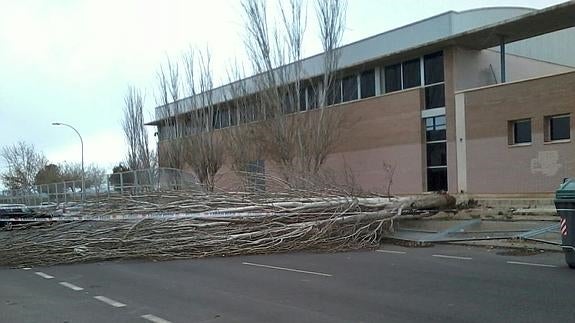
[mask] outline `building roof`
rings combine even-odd
[[[460,46],[473,49],[483,49],[497,46],[502,38],[507,43],[529,38],[575,26],[575,1],[569,1],[562,4],[538,10],[528,8],[508,7],[481,8],[460,12],[450,11],[404,26],[369,37],[341,47],[341,54],[338,68],[344,69],[383,59],[398,59],[413,57],[451,46]],[[304,59],[301,63],[305,79],[321,75],[323,62],[323,53]],[[213,89],[211,95],[215,103],[223,103],[231,97],[233,83]],[[257,90],[255,79],[257,75],[237,81],[245,83],[241,86],[254,94]],[[162,106],[156,108],[156,121],[150,122],[149,125],[157,125],[163,118],[165,108],[172,108],[176,104],[172,103],[168,107]],[[178,105],[191,108],[193,98],[188,97],[178,101]]]

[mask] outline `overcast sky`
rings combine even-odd
[[[129,84],[139,87],[146,93],[147,121],[151,118],[155,101],[154,96],[155,72],[167,55],[176,56],[190,46],[209,46],[217,72],[223,73],[231,61],[242,55],[242,25],[239,0],[85,0],[0,0],[0,147],[12,144],[20,140],[32,143],[53,162],[80,162],[80,141],[71,129],[51,126],[51,122],[64,122],[75,126],[84,138],[86,163],[95,163],[111,171],[111,167],[124,159],[125,145],[121,128],[123,97]],[[345,44],[450,10],[458,11],[487,6],[516,6],[542,8],[565,1],[541,0],[349,0]],[[306,36],[308,40],[307,54],[315,54],[319,47],[316,34],[310,26]]]

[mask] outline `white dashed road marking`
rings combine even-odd
[[[531,266],[542,267],[556,268],[558,266],[553,265],[543,264],[533,263],[521,262],[511,261],[507,261],[508,264],[521,265]]]
[[[59,284],[63,286],[73,290],[76,291],[80,291],[84,289],[80,287],[67,282],[60,282]]]
[[[452,256],[446,255],[434,254],[433,257],[442,258],[450,259],[467,260],[472,260],[472,258],[470,257],[468,257]]]
[[[330,274],[316,272],[301,270],[297,269],[293,269],[281,267],[267,265],[251,263],[247,262],[243,262],[242,264],[252,266],[267,268],[272,269],[288,271],[315,275],[328,277],[332,277],[332,275]]]
[[[94,296],[94,298],[98,300],[114,307],[124,307],[127,305],[111,299],[104,296]]]
[[[151,322],[158,323],[173,323],[169,321],[153,315],[152,314],[148,314],[146,315],[142,315],[141,317]]]
[[[22,270],[31,270],[31,268],[29,267],[26,267],[22,268]]]
[[[395,254],[405,254],[407,253],[402,251],[386,250],[376,250],[376,252],[386,253]]]
[[[48,279],[53,279],[54,277],[50,275],[46,274],[42,272],[35,272],[35,274],[43,278]]]

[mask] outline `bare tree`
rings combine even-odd
[[[345,22],[346,2],[334,0],[317,0],[316,11],[320,29],[320,37],[324,51],[323,58],[323,69],[321,77],[311,80],[306,76],[302,67],[302,47],[306,21],[304,0],[292,0],[279,3],[282,25],[278,28],[271,27],[268,23],[269,19],[265,0],[243,0],[243,5],[247,35],[245,43],[250,61],[256,75],[254,79],[258,92],[254,97],[255,105],[262,110],[266,120],[258,128],[261,133],[257,136],[260,140],[266,156],[280,166],[286,179],[293,175],[300,179],[302,174],[317,174],[337,141],[342,119],[342,111],[324,108],[330,103],[329,96],[335,90],[336,76],[340,54],[339,50]],[[310,109],[320,108],[303,116],[294,116],[289,113],[307,109],[306,104]],[[302,91],[307,86],[308,90]]]
[[[134,87],[129,86],[124,98],[124,105],[122,125],[126,141],[128,145],[128,150],[127,163],[130,168],[134,170],[145,169],[150,169],[152,162],[152,154],[149,148],[148,132],[145,126],[143,110],[144,99],[140,91]]]
[[[230,117],[229,111],[223,106],[215,103],[213,96],[213,75],[211,63],[211,56],[207,48],[203,53],[192,48],[182,55],[182,65],[172,62],[168,57],[166,67],[161,66],[158,76],[161,105],[160,146],[161,154],[163,158],[160,162],[161,166],[182,169],[187,166],[192,169],[200,183],[208,190],[213,190],[215,186],[216,175],[224,162],[224,151],[223,136],[214,130],[218,129],[224,114],[226,113],[228,122]],[[186,96],[185,100],[180,98],[183,89]],[[182,66],[184,73],[182,78],[180,73]]]
[[[19,141],[15,145],[3,147],[0,152],[0,156],[6,164],[7,170],[0,175],[0,177],[4,185],[9,189],[31,189],[34,184],[37,173],[45,167],[48,162],[43,153],[37,151],[33,144],[29,144],[23,141]]]
[[[78,163],[63,163],[58,165],[60,172],[61,181],[65,182],[65,186],[67,190],[75,191],[81,189],[80,183],[82,176],[82,166]],[[86,166],[84,170],[85,178],[85,189],[93,189],[98,193],[105,180],[106,170],[94,164],[91,164]]]
[[[238,81],[245,78],[245,72],[237,62],[228,71],[229,92],[227,94],[226,101],[231,112],[229,113],[236,115],[238,124],[243,122],[242,126],[227,128],[224,134],[224,140],[226,151],[226,156],[232,170],[240,179],[245,190],[253,190],[253,177],[250,171],[252,166],[257,160],[262,159],[263,151],[261,141],[258,136],[257,126],[252,122],[262,118],[260,114],[261,110],[255,108],[255,100],[251,97],[247,87],[246,82]]]
[[[156,99],[156,103],[161,109],[159,115],[162,121],[158,128],[159,132],[160,142],[158,149],[158,161],[160,166],[178,169],[183,169],[185,165],[185,143],[184,139],[185,133],[185,122],[183,112],[182,103],[179,96],[180,92],[179,87],[180,80],[179,75],[179,68],[168,56],[166,65],[161,65],[157,73],[157,79],[158,91]]]
[[[231,117],[229,109],[222,105],[215,103],[213,95],[213,75],[210,52],[207,48],[204,52],[198,52],[191,48],[183,57],[186,74],[186,88],[191,99],[188,108],[189,112],[186,117],[185,123],[188,136],[185,142],[185,160],[197,177],[200,183],[209,191],[213,191],[215,187],[216,175],[224,162],[224,136],[215,130],[230,123]]]
[[[301,0],[293,0],[287,1],[287,9],[283,2],[279,2],[283,26],[278,27],[269,24],[267,2],[263,0],[243,0],[242,5],[244,10],[245,22],[247,33],[245,44],[252,67],[256,75],[253,79],[258,92],[250,101],[265,119],[258,127],[259,132],[258,137],[266,156],[279,165],[286,179],[295,171],[294,160],[297,155],[297,147],[296,142],[298,127],[296,118],[285,115],[299,110],[299,82],[301,71],[300,64],[304,29],[302,15],[303,5]]]

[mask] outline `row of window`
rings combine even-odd
[[[548,116],[544,117],[544,141],[547,142],[570,139],[570,114],[563,114],[561,115]],[[532,143],[532,119],[529,118],[524,119],[509,121],[508,125],[509,141],[509,145],[524,144]]]
[[[441,51],[417,58],[385,66],[381,69],[377,68],[366,70],[340,78],[334,80],[327,91],[326,105],[332,105],[372,97],[381,93],[387,93],[422,86],[425,92],[425,109],[431,109],[445,106],[444,72],[443,55]],[[307,80],[302,82],[299,89],[292,85],[280,90],[285,92],[281,108],[284,114],[316,109],[319,105],[318,98],[322,80]],[[268,113],[256,108],[257,104],[244,104],[240,107],[231,105],[215,108],[212,118],[213,128],[218,129],[266,119]],[[200,129],[187,129],[185,134],[189,134]]]

